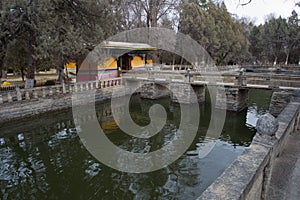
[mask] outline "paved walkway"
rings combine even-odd
[[[292,134],[289,138],[286,146],[281,155],[277,159],[274,166],[271,177],[271,183],[268,189],[267,198],[265,199],[272,200],[300,200],[300,131]]]

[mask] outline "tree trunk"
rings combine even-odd
[[[3,64],[3,60],[1,58],[0,63],[0,83],[1,85],[2,74]]]
[[[149,5],[150,12],[149,10],[150,18],[150,26],[152,27],[156,27],[158,26],[157,17],[158,13],[157,8],[158,10],[156,3],[156,1],[154,0],[150,0]]]
[[[29,50],[28,65],[26,77],[25,86],[26,90],[28,88],[32,88],[34,87],[35,79],[34,81],[35,77],[35,64],[33,56],[34,51],[32,45],[31,39],[30,38],[29,45]]]
[[[276,55],[274,61],[273,65],[275,66],[277,63],[277,57]]]
[[[290,53],[288,53],[290,52],[286,53],[286,58],[285,65],[287,65],[289,60],[289,57]]]
[[[22,80],[24,83],[24,67],[21,67],[21,74]]]
[[[63,79],[64,75],[63,68],[59,67],[57,67],[58,80],[60,84],[63,84],[64,82],[64,77]]]
[[[25,88],[33,88],[34,86],[35,72],[35,68],[33,59],[33,55],[31,54],[29,55],[28,66],[27,73],[26,75]]]
[[[173,55],[172,62],[172,71],[176,70],[175,69],[175,55]]]
[[[3,53],[2,55],[1,53],[0,62],[0,83],[1,85],[1,80],[2,78],[6,78],[5,75],[8,74],[4,72],[4,63],[5,53]],[[3,47],[6,48],[6,46]]]

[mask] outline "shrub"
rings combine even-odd
[[[44,85],[47,86],[55,85],[56,84],[54,80],[47,80]]]

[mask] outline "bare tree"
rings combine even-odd
[[[143,0],[139,1],[133,0],[123,0],[119,1],[114,1],[115,12],[119,21],[119,27],[126,30],[134,28],[143,27],[157,27],[161,23],[163,18],[171,14],[176,11],[179,4],[181,0]]]

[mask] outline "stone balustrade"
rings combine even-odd
[[[168,81],[173,80],[181,80],[185,82],[197,83],[200,82],[208,82],[207,85],[215,85],[220,82],[227,84],[240,85],[247,86],[247,84],[252,85],[261,85],[266,86],[272,89],[273,88],[287,87],[298,88],[300,87],[300,75],[296,73],[288,74],[264,73],[242,73],[239,71],[233,69],[230,71],[217,71],[219,72],[211,71],[196,71],[192,70],[188,73],[192,76],[189,79],[187,76],[187,70],[163,70],[159,71],[149,70],[141,70],[131,71],[123,77],[142,80],[164,79]]]
[[[299,99],[297,101],[291,102],[287,105],[277,118],[278,122],[278,129],[273,136],[265,135],[258,132],[255,136],[250,147],[245,150],[243,154],[236,159],[223,173],[223,174],[214,181],[202,194],[198,199],[216,199],[229,200],[250,199],[248,200],[257,199],[265,199],[270,183],[270,176],[276,159],[282,152],[287,143],[287,140],[290,134],[295,134],[295,131],[299,130],[300,112],[300,104]]]
[[[71,84],[66,84],[50,86],[38,87],[27,89],[16,89],[15,91],[11,91],[3,93],[0,94],[0,104],[10,103],[19,101],[32,100],[37,100],[42,98],[46,98],[50,97],[73,93],[74,92],[78,92],[105,88],[117,86],[121,85],[121,78],[116,78],[114,79],[102,80],[98,81],[82,82]]]

